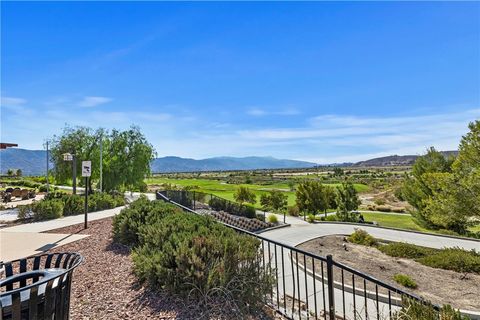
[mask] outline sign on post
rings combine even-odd
[[[82,161],[82,177],[90,177],[91,175],[91,161]]]
[[[82,161],[82,177],[85,177],[85,211],[84,228],[86,229],[87,227],[88,203],[88,179],[91,175],[91,161]]]

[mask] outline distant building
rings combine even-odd
[[[0,143],[0,149],[5,149],[11,147],[18,147],[18,144],[8,143]]]

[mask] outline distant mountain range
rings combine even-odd
[[[42,150],[30,150],[15,148],[8,148],[0,151],[0,173],[5,174],[8,169],[21,169],[23,175],[44,175],[46,171],[46,151]],[[52,168],[53,164],[49,167]]]
[[[278,159],[271,157],[217,157],[198,160],[169,156],[153,160],[151,166],[153,172],[185,172],[208,171],[244,170],[263,169],[305,168],[317,166],[315,163],[302,161],[282,159]]]
[[[178,157],[168,156],[154,159],[151,164],[152,172],[157,173],[182,172],[210,171],[231,170],[275,169],[294,168],[307,168],[315,166],[315,163],[295,160],[278,159],[271,157],[244,157],[240,158],[234,157],[218,157],[198,160]],[[9,148],[4,150],[0,150],[0,173],[6,173],[8,169],[21,169],[24,175],[40,175],[45,174],[46,166],[46,151],[42,150],[29,150],[14,148]]]
[[[197,160],[195,159],[168,156],[154,159],[151,164],[152,172],[157,173],[189,172],[208,171],[244,170],[265,169],[311,168],[318,165],[311,162],[283,159],[278,159],[271,157],[217,157]],[[46,150],[30,150],[15,148],[9,148],[4,150],[0,150],[0,173],[6,173],[8,169],[21,169],[24,175],[41,175],[45,173]],[[328,166],[355,166],[360,167],[412,165],[418,156],[416,155],[407,155],[403,156],[393,155],[394,156],[381,157],[355,163],[333,164]],[[444,151],[443,154],[447,156],[456,155],[458,151]]]

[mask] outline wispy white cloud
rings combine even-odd
[[[247,110],[246,113],[251,116],[255,116],[257,117],[270,115],[275,116],[273,115],[282,116],[289,116],[296,115],[300,114],[300,111],[294,108],[286,108],[273,111],[271,111],[256,107],[252,107]]]
[[[100,105],[105,104],[111,101],[112,101],[112,99],[108,97],[96,96],[85,96],[78,104],[78,106],[83,107],[94,107]]]
[[[25,99],[16,97],[9,97],[3,96],[0,98],[0,102],[1,106],[10,107],[20,106],[25,104],[27,102]]]
[[[182,154],[186,156],[205,157],[216,155],[272,155],[277,157],[294,158],[321,163],[344,162],[353,162],[367,159],[373,157],[397,154],[422,154],[429,146],[434,146],[440,150],[451,150],[457,148],[462,135],[468,131],[467,123],[480,118],[480,108],[434,114],[415,116],[366,117],[350,115],[321,115],[307,119],[304,126],[250,129],[229,127],[224,129],[220,128],[197,132],[194,136],[175,136],[175,143],[169,143],[167,138],[163,140],[163,150],[171,150],[169,154]],[[187,149],[189,154],[184,154]]]

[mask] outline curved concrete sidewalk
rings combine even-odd
[[[447,237],[436,235],[425,234],[407,231],[403,231],[381,228],[370,226],[329,223],[323,223],[311,224],[299,218],[291,217],[287,217],[287,223],[291,224],[291,228],[283,228],[265,232],[261,234],[270,239],[294,246],[309,240],[319,237],[329,235],[340,234],[347,235],[352,233],[357,229],[363,229],[375,237],[389,241],[406,242],[422,246],[434,248],[455,247],[459,247],[468,250],[474,249],[480,252],[480,242],[473,240]],[[279,218],[284,216],[277,215]]]
[[[359,228],[365,230],[375,237],[392,241],[401,241],[433,248],[458,247],[468,250],[475,249],[480,251],[480,242],[466,239],[459,239],[404,231],[400,231],[369,226],[328,223],[322,224],[310,224],[298,218],[288,217],[287,222],[292,225],[288,228],[283,228],[261,233],[263,237],[292,246],[296,246],[306,241],[323,236],[338,234],[350,234]],[[286,278],[286,286],[279,286],[277,295],[282,296],[293,296],[310,305],[310,312],[315,305],[319,311],[328,309],[323,299],[314,299],[313,290],[314,286],[317,298],[323,296],[324,290],[322,282],[312,276],[311,272],[305,273],[301,267],[297,272],[296,286],[298,290],[295,290],[295,270],[288,268],[291,258],[288,250],[281,252],[279,259],[288,267],[280,272],[279,276]],[[372,298],[365,299],[361,294],[344,293],[336,287],[334,293],[335,299],[338,303],[336,311],[337,316],[343,308],[348,319],[353,318],[356,311],[354,304],[354,294],[357,301],[366,301],[369,310],[375,310],[377,306]],[[387,303],[379,303],[380,314],[387,318],[389,310]],[[476,311],[462,311],[475,319],[480,319],[480,314]],[[266,255],[266,260],[277,266],[277,256]],[[300,318],[288,310],[283,310],[295,319]],[[399,310],[395,306],[392,311]],[[278,247],[277,251],[282,248]]]

